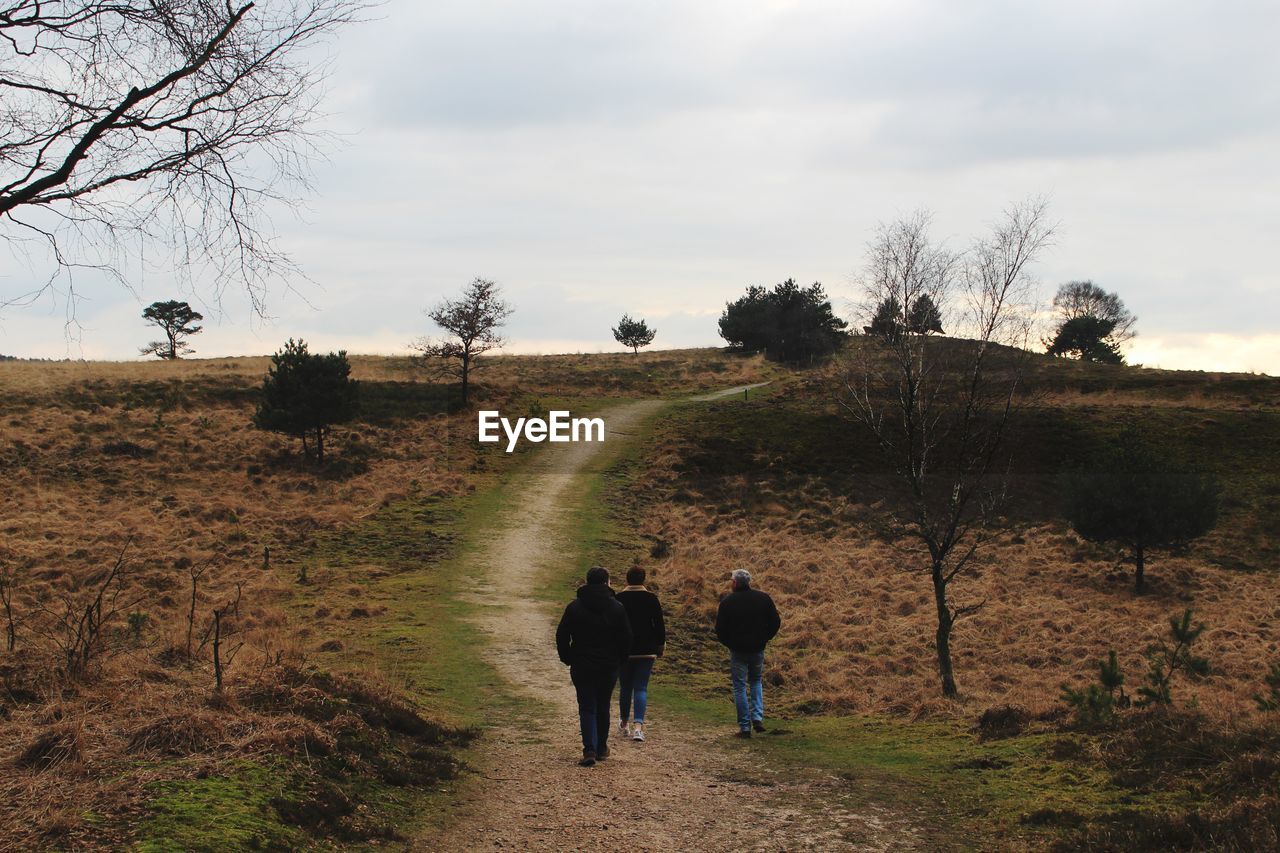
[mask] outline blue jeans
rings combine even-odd
[[[634,700],[634,722],[644,723],[647,704],[647,687],[655,662],[654,658],[636,658],[625,661],[620,669],[619,680],[620,719],[624,723],[629,719],[632,706]]]
[[[752,721],[763,721],[764,715],[762,676],[764,653],[741,653],[731,650],[730,661],[730,673],[739,726],[742,731],[750,731]]]
[[[598,753],[606,747],[611,724],[610,715],[611,697],[618,675],[618,669],[591,670],[571,667],[570,672],[572,682],[575,688],[579,710],[583,749]]]

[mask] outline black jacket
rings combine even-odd
[[[634,656],[661,655],[666,640],[664,616],[658,597],[653,592],[643,589],[625,589],[617,593],[616,597],[626,611],[633,634],[630,655]]]
[[[557,648],[560,660],[567,665],[584,669],[609,669],[618,667],[629,654],[632,641],[632,633],[626,612],[607,584],[587,584],[578,589],[577,598],[566,607],[556,633]]]
[[[731,650],[742,653],[755,653],[763,651],[766,645],[777,633],[780,627],[780,617],[770,596],[758,590],[748,588],[733,591],[722,598],[718,610],[715,628],[717,640]]]

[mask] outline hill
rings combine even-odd
[[[841,362],[779,382],[742,402],[675,409],[655,424],[644,453],[616,472],[609,500],[618,534],[600,556],[608,565],[644,565],[680,619],[669,664],[684,672],[677,701],[704,710],[724,693],[723,662],[709,630],[732,568],[749,568],[784,613],[784,629],[771,648],[768,681],[772,705],[805,735],[787,750],[848,773],[900,772],[907,761],[915,797],[956,799],[954,818],[974,833],[1020,833],[1036,809],[1060,810],[1041,822],[1126,846],[1207,842],[1217,831],[1255,844],[1275,832],[1277,769],[1240,771],[1259,747],[1255,736],[1219,742],[1205,733],[1268,730],[1274,748],[1274,721],[1254,704],[1269,666],[1280,660],[1280,455],[1280,380],[1259,376],[1147,370],[1035,358],[1022,390],[1023,409],[1014,423],[1005,532],[979,552],[977,571],[954,582],[958,602],[982,606],[958,624],[952,640],[960,697],[942,698],[932,640],[936,621],[926,553],[884,522],[908,508],[902,483],[866,430],[836,404],[843,378]],[[1127,425],[1136,427],[1177,462],[1213,472],[1224,490],[1221,517],[1215,532],[1179,552],[1155,557],[1148,593],[1136,596],[1125,553],[1081,540],[1064,520],[1057,488],[1059,472],[1096,454]],[[1144,713],[1125,718],[1146,727],[1142,757],[1102,737],[1054,746],[1073,729],[1061,688],[1091,681],[1109,650],[1116,649],[1131,695],[1145,679],[1148,647],[1168,635],[1168,620],[1190,606],[1207,627],[1195,649],[1212,663],[1207,679],[1176,684],[1176,722],[1153,723]],[[985,740],[991,726],[1026,737],[1020,758],[966,750]],[[1149,835],[1117,835],[1110,822],[1136,809],[1161,825]],[[1197,835],[1187,825],[1188,808],[1244,812]],[[1259,835],[1233,836],[1223,826],[1255,820],[1261,808]],[[1179,738],[1210,758],[1188,771]],[[956,773],[966,760],[993,762],[997,772]],[[1004,790],[1000,784],[1035,792],[1031,797],[959,793]],[[1115,771],[1126,762],[1145,767],[1136,783]],[[1054,750],[1078,751],[1090,760],[1061,763]],[[1100,786],[1078,785],[1095,772]]]

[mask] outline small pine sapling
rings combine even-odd
[[[1196,680],[1209,674],[1210,664],[1207,658],[1193,654],[1192,646],[1206,628],[1203,623],[1192,625],[1192,611],[1189,607],[1180,618],[1170,618],[1170,636],[1151,646],[1147,652],[1148,665],[1147,683],[1139,688],[1139,705],[1170,705],[1172,701],[1171,686],[1175,675],[1181,673],[1188,678]]]
[[[1110,722],[1116,709],[1128,707],[1129,700],[1123,689],[1124,677],[1119,665],[1116,652],[1110,649],[1107,659],[1098,663],[1098,682],[1089,684],[1086,688],[1078,690],[1063,684],[1062,699],[1075,710],[1076,724],[1082,728],[1092,728]]]
[[[127,620],[129,631],[135,644],[141,642],[143,632],[148,622],[149,618],[145,612],[138,611],[134,611],[128,614]]]

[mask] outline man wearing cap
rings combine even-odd
[[[738,738],[751,738],[753,727],[756,732],[765,732],[762,681],[765,645],[777,634],[780,627],[780,616],[770,596],[751,587],[751,573],[744,569],[737,569],[731,575],[732,589],[720,602],[715,627],[716,639],[730,650],[730,673],[739,726]]]
[[[626,611],[609,586],[609,572],[598,565],[587,571],[586,584],[577,589],[577,598],[566,607],[556,633],[557,650],[561,662],[570,667],[570,676],[577,695],[584,755],[579,764],[587,768],[609,756],[607,741],[611,722],[611,696],[618,678],[619,668],[631,651],[632,633]]]

